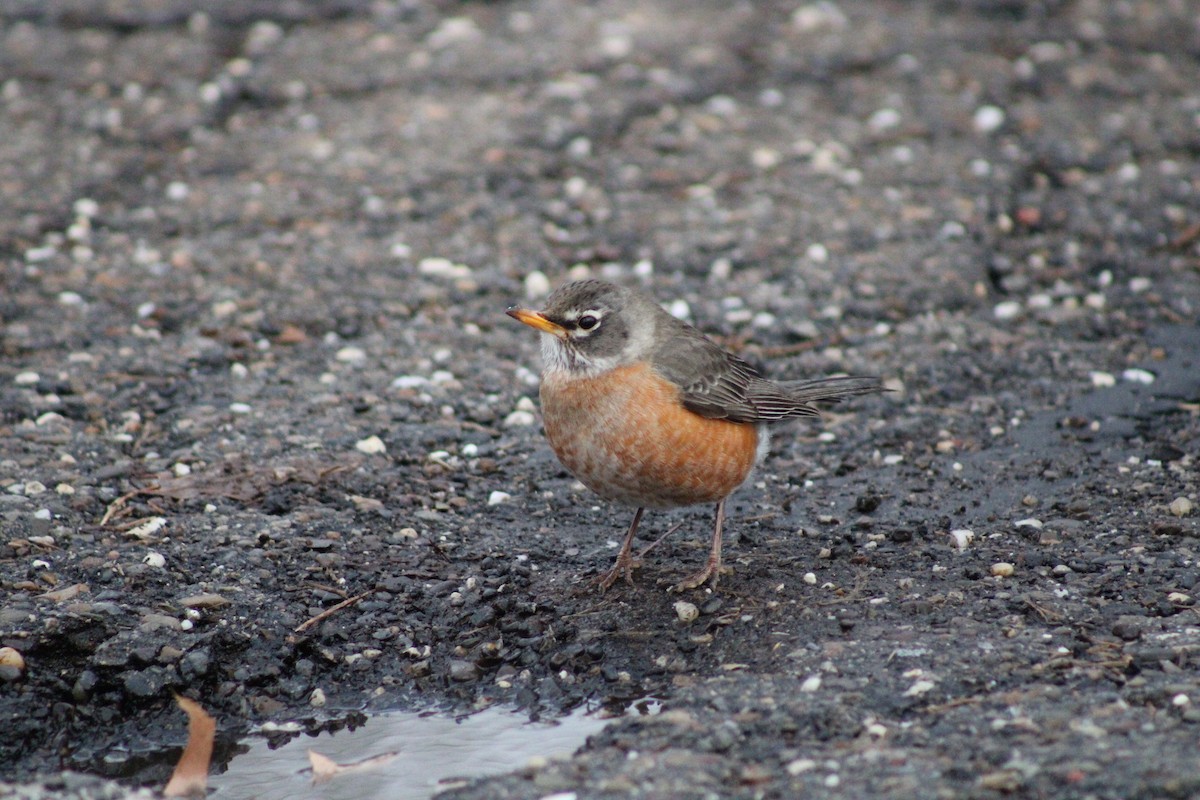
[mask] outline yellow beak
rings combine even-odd
[[[541,312],[515,307],[507,310],[507,314],[522,323],[542,331],[562,338],[566,336],[566,332],[563,327],[545,317]]]

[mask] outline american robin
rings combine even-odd
[[[596,279],[565,284],[550,295],[543,311],[510,307],[507,314],[543,333],[541,347],[544,364],[540,393],[545,432],[559,461],[580,481],[603,498],[637,508],[613,567],[597,581],[604,590],[621,577],[631,584],[631,545],[644,511],[716,502],[715,525],[706,566],[674,587],[679,591],[717,582],[721,564],[722,528],[727,497],[743,483],[768,449],[768,424],[796,417],[819,415],[816,403],[884,391],[876,377],[836,377],[807,381],[776,383],[762,377],[753,367],[662,309],[649,295]]]

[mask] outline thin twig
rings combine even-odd
[[[97,527],[104,527],[115,514],[123,510],[127,502],[145,491],[144,489],[135,489],[113,500],[108,506],[105,513],[99,523]]]
[[[294,633],[300,634],[338,612],[346,608],[355,604],[375,592],[375,589],[371,589],[363,593],[345,600],[325,610],[314,616],[294,629]]]
[[[677,523],[666,531],[665,533],[653,542],[645,547],[638,555],[635,560],[640,561],[655,547],[663,541],[670,535],[681,527],[683,523]]]

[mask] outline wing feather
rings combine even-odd
[[[774,422],[796,417],[820,415],[816,403],[835,403],[844,398],[885,391],[879,378],[863,376],[847,376],[777,383],[765,379],[749,364],[718,346],[694,328],[672,318],[663,325],[671,330],[661,331],[663,343],[652,353],[652,364],[658,372],[679,387],[681,400],[686,408],[704,417],[744,423]]]

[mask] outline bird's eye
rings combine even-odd
[[[591,314],[587,314],[581,317],[580,317],[577,323],[579,328],[583,330],[590,330],[599,324],[599,319],[595,316]]]

